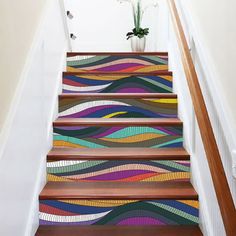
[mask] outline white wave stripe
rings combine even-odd
[[[108,212],[93,214],[84,215],[66,216],[62,216],[40,212],[39,215],[40,220],[42,220],[50,222],[58,222],[70,223],[83,222],[95,220],[103,217],[112,211],[106,211]]]
[[[75,165],[80,164],[87,162],[88,161],[84,160],[82,161],[61,161],[51,162],[47,162],[47,167],[50,168],[63,167]]]
[[[109,105],[118,105],[127,106],[131,106],[131,105],[124,103],[115,101],[107,100],[103,100],[99,101],[93,101],[80,104],[77,105],[73,107],[68,109],[65,111],[59,113],[61,117],[62,116],[65,116],[77,113],[83,111],[87,109],[96,107],[100,106]]]
[[[89,59],[97,56],[95,55],[87,55],[83,56],[79,55],[79,56],[68,57],[67,60],[68,62],[80,60]]]
[[[100,90],[105,88],[111,85],[113,83],[111,83],[104,85],[92,86],[80,87],[74,86],[63,84],[63,89],[65,90],[79,92],[88,92]]]

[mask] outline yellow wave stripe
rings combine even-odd
[[[119,143],[132,143],[144,141],[165,136],[164,134],[156,134],[152,133],[148,133],[146,134],[140,134],[136,135],[123,138],[118,138],[120,139],[114,138],[100,138],[100,140],[112,142]]]
[[[169,104],[177,104],[178,102],[178,100],[176,99],[171,99],[173,98],[169,99],[143,99],[146,101],[154,102],[154,103]]]
[[[105,116],[102,117],[104,118],[111,118],[117,115],[124,114],[128,113],[126,112],[116,112],[109,114]]]
[[[60,147],[64,146],[64,147],[79,148],[85,148],[87,147],[78,144],[74,144],[69,142],[56,140],[54,141],[53,142],[53,146],[55,146],[56,148],[56,146]]]
[[[117,76],[113,75],[107,76],[109,75],[101,75],[103,76],[99,75],[91,75],[87,76],[79,75],[81,76],[76,76],[78,77],[87,79],[100,80],[105,80],[103,81],[109,80],[107,81],[114,80],[118,80],[124,78],[128,77],[126,76],[128,75],[120,76],[122,75]]]
[[[188,172],[170,172],[172,173],[168,173],[155,176],[147,178],[143,180],[140,181],[143,182],[155,182],[157,181],[162,182],[171,180],[182,179],[186,179],[190,178],[190,173]]]
[[[148,66],[134,71],[137,72],[150,72],[162,70],[168,70],[168,65],[156,65],[152,66]]]
[[[173,78],[174,77],[167,75],[169,76],[159,76],[159,77],[169,81],[172,82]]]
[[[59,177],[55,175],[47,174],[47,181],[58,182],[73,182],[73,180],[62,178],[64,177]]]
[[[86,72],[86,70],[75,68],[68,66],[67,67],[67,72]],[[87,70],[87,72],[88,72],[88,71]]]
[[[60,201],[60,202],[72,204],[79,205],[87,206],[102,207],[107,207],[120,206],[126,204],[137,202],[139,201],[135,200],[62,200],[64,201]]]
[[[187,205],[191,206],[191,207],[199,209],[199,201],[194,200],[196,201],[192,200],[177,200],[180,202]]]

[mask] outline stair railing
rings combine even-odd
[[[227,236],[236,236],[236,211],[233,199],[227,179],[222,162],[219,150],[213,130],[212,126],[207,109],[194,64],[191,55],[178,12],[175,2],[175,0],[168,0],[168,4],[171,17],[179,48],[183,65],[184,70],[186,77],[192,100],[193,105],[200,131],[201,136],[203,143],[207,159],[210,170],[217,199],[221,213],[225,229]]]

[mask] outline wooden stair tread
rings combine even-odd
[[[59,118],[52,124],[55,126],[74,126],[78,125],[78,126],[82,125],[101,126],[99,125],[108,126],[120,125],[122,126],[129,125],[136,126],[134,125],[151,126],[181,126],[183,123],[177,118],[114,118],[110,119],[102,118]]]
[[[65,94],[66,93],[59,95],[59,98],[99,98],[127,98],[127,99],[131,98],[135,99],[146,98],[177,98],[177,95],[172,93],[99,93],[85,93],[81,94],[77,93],[73,93]]]
[[[160,149],[154,148],[99,148],[95,149],[87,148],[53,148],[47,156],[48,160],[80,160],[84,159],[85,160],[139,160],[189,160],[190,156],[187,151],[183,148],[158,148]]]
[[[122,56],[131,55],[135,55],[140,56],[144,55],[159,56],[168,56],[168,52],[67,52],[67,57],[79,56],[96,55],[100,55],[98,56],[105,55]]]
[[[40,226],[35,236],[94,236],[112,236],[110,235],[117,236],[132,236],[130,235],[137,236],[177,236],[203,236],[198,226],[187,226],[183,225],[179,226],[112,226],[106,225],[104,226]]]
[[[103,71],[101,72],[95,71],[91,71],[69,72],[63,72],[63,78],[64,76],[73,75],[84,75],[82,76],[91,75],[102,75],[117,76],[121,75],[123,76],[128,75],[126,76],[132,75],[143,76],[147,75],[160,76],[164,76],[162,75],[168,76],[172,76],[173,74],[174,73],[166,70],[159,71],[161,70],[157,71],[145,72],[121,72],[123,71],[116,72],[112,72],[106,71],[108,72]]]
[[[190,182],[182,182],[175,181],[171,182],[160,183],[156,182],[96,182],[98,183],[91,182],[87,183],[73,182],[48,182],[42,191],[40,195],[40,200],[59,199],[88,199],[113,200],[123,199],[142,200],[172,199],[183,199],[194,200],[198,199],[198,196]]]

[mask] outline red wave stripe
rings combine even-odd
[[[118,71],[120,72],[135,72],[135,71],[143,68],[146,67],[142,65],[140,66],[136,66],[129,68]]]
[[[85,87],[88,86],[75,81],[69,80],[65,78],[63,80],[63,84],[71,85],[72,86],[76,86]]]
[[[151,177],[159,175],[160,174],[154,173],[148,173],[140,175],[127,178],[124,178],[116,180],[105,180],[106,183],[107,182],[125,182],[140,181],[145,179]],[[76,179],[78,180],[67,178],[70,180],[81,182],[103,182],[104,180],[92,180],[80,179]]]

